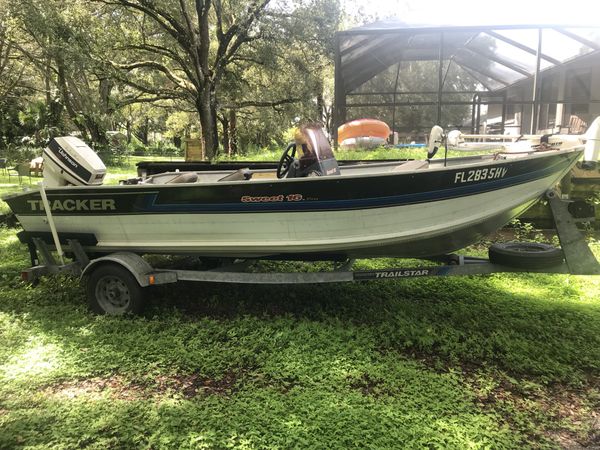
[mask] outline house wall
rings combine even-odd
[[[541,94],[541,102],[539,108],[538,126],[534,132],[556,132],[560,126],[560,132],[577,133],[589,125],[594,118],[600,115],[600,103],[591,103],[590,100],[600,101],[600,58],[596,54],[594,58],[584,58],[541,73],[539,79]],[[506,134],[524,134],[531,133],[532,105],[507,105],[507,111],[504,129]],[[533,80],[529,79],[493,93],[492,96],[506,95],[506,100],[523,101],[533,101]],[[499,131],[502,118],[502,105],[490,105],[482,125],[480,132]],[[574,101],[574,104],[565,104],[551,103],[559,100]]]

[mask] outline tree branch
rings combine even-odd
[[[174,61],[187,76],[192,84],[196,85],[200,82],[195,75],[190,69],[189,65],[184,58],[175,51],[167,48],[145,43],[146,44],[133,44],[118,48],[121,50],[128,50],[126,49],[146,51],[153,54],[158,53]]]
[[[152,103],[164,100],[172,100],[176,99],[171,96],[165,95],[159,95],[151,97],[142,97],[138,96],[129,98],[124,98],[118,102],[118,109],[132,104],[143,103]]]
[[[271,107],[275,108],[280,105],[296,103],[303,100],[301,98],[288,98],[290,99],[285,99],[273,101],[248,101],[236,102],[231,104],[223,105],[219,105],[223,108],[232,109],[239,109],[251,107]]]
[[[148,0],[131,1],[127,0],[94,0],[107,5],[118,6],[122,6],[134,9],[141,12],[150,17],[164,30],[174,39],[178,42],[183,49],[188,50],[190,49],[190,37],[181,24],[165,11],[158,8],[155,3]]]
[[[123,83],[143,93],[151,95],[162,96],[169,97],[173,99],[177,99],[190,100],[190,97],[186,97],[183,93],[176,91],[168,89],[162,89],[151,86],[146,86],[137,82],[131,80],[125,77],[118,78]]]
[[[197,47],[197,51],[195,58],[199,66],[204,77],[210,76],[209,62],[210,46],[210,37],[209,32],[210,28],[209,19],[209,13],[211,4],[211,0],[197,0],[195,1],[197,15],[199,36],[199,41]]]
[[[186,90],[194,95],[197,93],[196,88],[191,82],[180,77],[164,65],[154,61],[142,61],[126,64],[121,64],[110,61],[111,65],[116,68],[129,71],[139,68],[149,68],[157,70],[164,74],[179,87]]]
[[[245,20],[238,24],[233,24],[225,34],[223,38],[219,43],[215,64],[214,79],[217,81],[222,77],[225,66],[229,63],[231,58],[238,50],[243,43],[253,39],[248,35],[250,29],[253,24],[260,16],[270,1],[271,0],[262,0],[261,3],[254,2],[249,6]]]

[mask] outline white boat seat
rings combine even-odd
[[[394,167],[391,171],[394,172],[406,171],[417,170],[425,168],[429,166],[429,162],[428,161],[418,160],[411,160],[413,161],[408,161],[404,163]]]
[[[252,178],[252,173],[249,168],[242,168],[218,180],[219,182],[224,181],[241,181],[248,180]]]
[[[198,181],[198,174],[193,172],[183,172],[173,178],[165,183],[166,184],[177,184],[190,183],[194,183]]]

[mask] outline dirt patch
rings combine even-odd
[[[516,373],[508,371],[490,373],[488,368],[475,362],[453,363],[444,358],[434,356],[435,350],[424,352],[414,349],[405,349],[401,354],[405,357],[420,364],[437,373],[446,373],[451,370],[460,375],[461,380],[468,385],[475,394],[474,403],[480,408],[501,414],[511,429],[520,429],[527,434],[534,432],[530,437],[534,443],[542,436],[564,449],[594,448],[600,450],[600,378],[595,374],[588,374],[580,388],[558,383],[545,385]],[[521,411],[535,427],[528,430],[526,425],[515,423],[512,418],[515,411]],[[354,387],[376,392],[377,387],[370,384],[367,379],[357,383],[352,383]],[[391,350],[386,348],[379,348],[379,353],[386,354]],[[488,385],[491,376],[493,381],[492,385]]]
[[[96,399],[107,398],[121,400],[135,400],[157,398],[192,398],[204,395],[230,395],[235,392],[238,377],[235,372],[226,372],[222,378],[213,378],[203,377],[196,374],[174,375],[163,375],[151,380],[131,380],[119,375],[107,377],[95,377],[58,383],[48,386],[41,390],[41,394],[66,399],[74,399],[80,397]]]
[[[175,377],[171,376],[162,376],[157,378],[155,387],[158,394],[163,395],[173,392],[179,393],[186,398],[191,398],[200,395],[228,395],[235,392],[238,379],[237,373],[230,371],[225,373],[223,377],[218,379],[214,379],[206,377],[200,377],[194,374]]]
[[[45,395],[52,396],[64,399],[74,399],[80,397],[90,398],[94,399],[109,398],[128,400],[144,398],[149,397],[140,386],[130,382],[119,376],[115,375],[110,377],[96,377],[72,381],[68,381],[55,384],[48,386],[41,391]]]
[[[476,402],[479,407],[492,410],[501,411],[507,408],[521,411],[527,415],[538,430],[542,431],[543,436],[565,449],[600,448],[600,411],[598,403],[593,399],[597,398],[600,391],[600,380],[596,379],[588,380],[584,388],[578,389],[560,384],[545,386],[538,385],[535,389],[523,389],[524,382],[520,384],[514,384],[506,379],[501,379],[498,385],[490,389],[482,387],[476,376],[472,374],[464,374],[476,395]],[[511,422],[510,415],[504,415],[505,421],[513,427],[517,425]]]
[[[349,384],[350,388],[358,390],[364,395],[367,396],[379,397],[388,393],[383,387],[383,381],[373,378],[367,374],[363,374],[360,378],[355,378],[349,379]]]

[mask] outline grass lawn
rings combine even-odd
[[[381,448],[550,448],[600,445],[600,277],[531,274],[401,280],[320,286],[262,286],[182,284],[153,292],[143,317],[114,318],[93,316],[85,306],[84,294],[75,279],[47,278],[34,288],[19,282],[19,270],[28,265],[27,250],[17,242],[14,229],[0,229],[0,449],[93,448]],[[362,267],[374,267],[382,262],[362,261]],[[0,193],[16,187],[3,185],[0,177]],[[600,245],[596,243],[593,250],[600,256]]]

